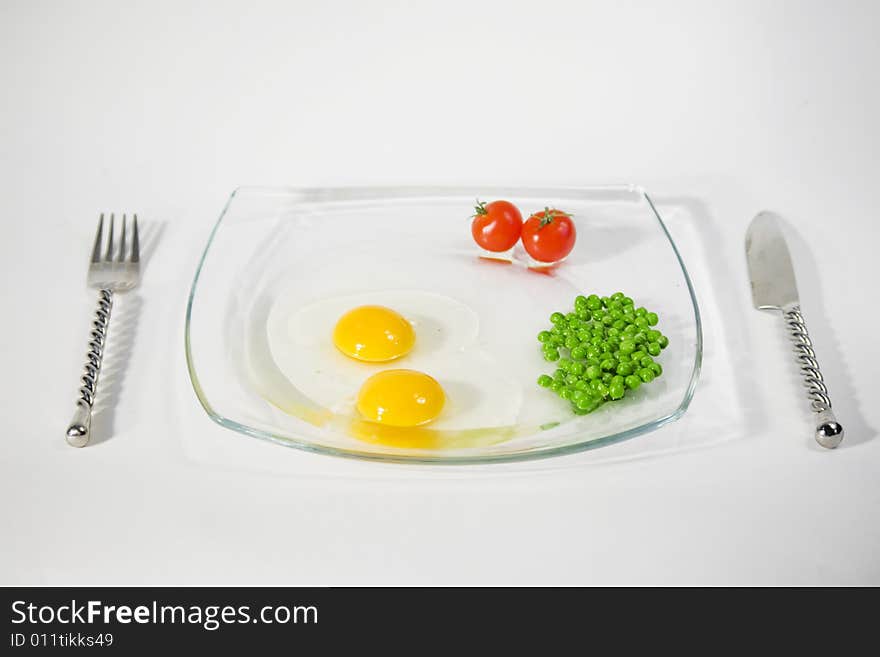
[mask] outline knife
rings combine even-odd
[[[789,252],[779,222],[773,214],[763,211],[753,219],[747,231],[745,245],[754,306],[759,309],[770,309],[782,311],[790,336],[816,420],[815,438],[821,446],[831,449],[836,448],[844,438],[844,429],[834,416],[831,403],[800,308],[795,276]]]

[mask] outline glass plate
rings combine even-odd
[[[687,271],[668,232],[647,194],[635,186],[568,189],[542,188],[331,188],[297,189],[240,188],[232,194],[210,236],[193,281],[186,313],[185,347],[189,374],[199,401],[213,421],[244,434],[315,452],[395,462],[467,463],[511,461],[550,456],[599,447],[643,434],[681,417],[692,399],[702,359],[702,332],[698,306]],[[394,299],[427,303],[426,316],[416,322],[417,347],[430,344],[443,368],[452,367],[454,381],[437,376],[450,397],[441,417],[426,428],[376,434],[354,417],[353,398],[330,411],[309,386],[344,386],[359,366],[363,380],[379,369],[406,367],[407,357],[381,366],[355,364],[334,350],[326,323],[327,306],[345,309],[373,301],[393,306]],[[605,404],[590,415],[576,416],[552,392],[536,387],[538,374],[552,373],[555,365],[543,361],[535,334],[548,326],[550,312],[569,309],[576,294],[609,295],[618,289],[661,316],[658,327],[671,341],[659,358],[664,375],[621,400]],[[552,271],[529,270],[526,256],[518,245],[509,264],[480,258],[470,233],[470,214],[476,199],[509,199],[527,215],[550,205],[571,212],[579,233],[575,248],[566,260]],[[300,326],[307,339],[285,356],[287,366],[281,367],[277,326]],[[461,343],[455,337],[461,317],[472,317],[475,335]],[[297,366],[296,349],[310,369],[299,380],[290,373],[290,355]],[[457,428],[454,420],[467,416],[471,423]],[[428,340],[428,329],[446,338]]]

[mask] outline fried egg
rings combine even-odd
[[[515,424],[522,404],[523,391],[519,380],[506,370],[504,362],[493,357],[481,343],[478,317],[468,306],[450,297],[416,290],[389,290],[378,292],[332,297],[301,306],[293,296],[280,294],[269,312],[266,325],[268,349],[279,370],[298,391],[320,406],[336,414],[397,426],[429,426],[433,430],[460,430],[505,427]],[[412,331],[412,341],[398,320],[403,317]],[[366,351],[379,360],[368,361],[361,357]]]

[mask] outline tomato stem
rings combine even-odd
[[[475,218],[478,216],[488,215],[488,211],[486,208],[486,202],[476,199],[476,205],[474,206],[475,214],[470,218]]]
[[[545,206],[544,212],[539,224],[539,229],[552,223],[557,216],[568,217],[574,216],[569,213],[555,209],[551,209]]]

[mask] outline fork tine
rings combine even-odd
[[[126,214],[123,214],[120,244],[117,259],[118,262],[123,262],[125,258],[126,240]]]
[[[98,227],[96,233],[92,254],[90,262],[95,263],[100,261],[100,255],[102,242],[102,238],[104,217],[104,213],[100,214]]]
[[[113,242],[114,224],[114,215],[115,214],[111,213],[108,234],[108,241],[105,258],[106,261],[112,261]]]
[[[139,263],[139,240],[138,229],[137,214],[133,214],[133,219],[132,244],[132,250],[131,263]]]

